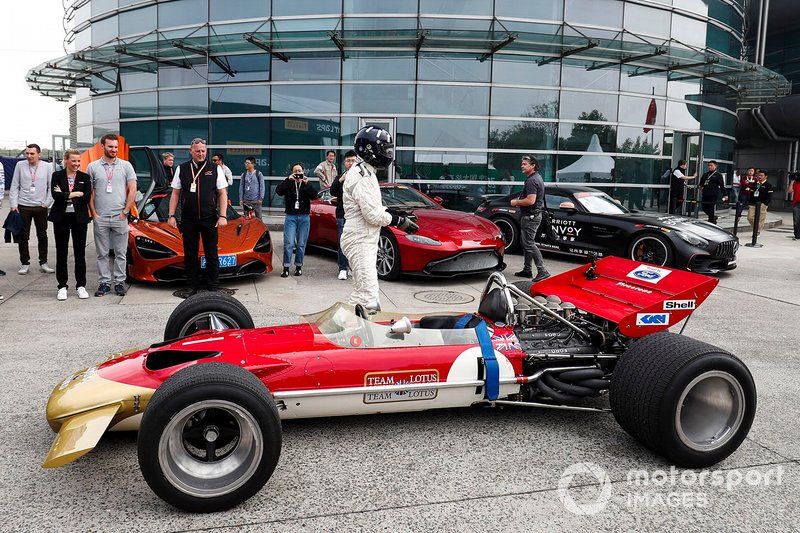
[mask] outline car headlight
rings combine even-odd
[[[262,235],[257,243],[254,248],[254,251],[262,253],[266,253],[270,252],[271,248],[271,240],[269,231],[267,229]]]
[[[409,240],[417,244],[432,246],[441,246],[442,244],[440,241],[427,237],[415,234],[406,234],[405,237]]]
[[[162,259],[176,256],[177,255],[174,251],[162,244],[144,236],[136,236],[134,240],[137,249],[140,255],[145,259]]]
[[[681,239],[690,244],[694,246],[705,247],[709,245],[709,242],[705,239],[692,233],[681,231],[677,231],[676,233]]]

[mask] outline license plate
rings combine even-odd
[[[233,267],[237,266],[237,259],[235,255],[220,255],[219,258],[219,267]],[[205,256],[201,256],[200,261],[200,265],[203,269],[207,267],[206,258]]]

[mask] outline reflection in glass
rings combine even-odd
[[[119,35],[122,37],[141,33],[145,33],[156,29],[156,6],[150,6],[150,7],[138,9],[133,11],[124,12],[119,14]]]
[[[418,118],[416,122],[416,146],[421,147],[447,147],[456,146],[462,148],[475,148],[483,150],[487,147],[488,120],[446,119]]]
[[[277,60],[273,61],[272,66],[272,77],[273,81],[289,80],[338,80],[340,77],[340,67],[341,61],[339,55],[335,56],[310,58],[297,57],[293,56],[289,62],[285,62]]]
[[[118,23],[117,16],[114,16],[95,22],[91,24],[91,41],[93,46],[98,46],[104,44],[118,36]]]
[[[223,87],[213,87],[209,89],[209,95],[210,101],[209,112],[213,114],[234,114],[257,113],[266,113],[270,111],[269,102],[270,91],[268,86],[225,86]]]
[[[566,91],[561,91],[560,114],[561,118],[584,120],[605,121],[613,120],[617,116],[618,104],[618,97],[616,94],[598,93],[589,93]]]
[[[272,85],[272,112],[315,113],[339,113],[339,85]]]
[[[212,21],[219,21],[228,20],[232,18],[240,19],[259,18],[265,18],[270,16],[270,2],[264,1],[242,0],[209,0],[209,19]]]
[[[115,121],[119,119],[119,96],[114,96],[99,98],[94,98],[92,102],[93,114],[93,123]]]
[[[462,81],[489,82],[491,62],[487,61],[481,62],[476,60],[474,56],[461,56],[433,54],[419,54],[419,80],[440,81]]]
[[[205,24],[208,20],[208,4],[207,0],[178,0],[170,2],[160,2],[158,5],[158,24],[159,28],[165,28],[195,24]]]
[[[413,56],[401,57],[390,57],[360,55],[348,57],[342,65],[342,79],[347,80],[414,80],[416,75],[416,61]]]
[[[159,130],[159,140],[158,144],[165,145],[182,145],[189,146],[192,139],[199,137],[205,139],[208,137],[208,121],[205,119],[183,119],[181,120],[162,120],[158,122]]]
[[[611,152],[615,151],[616,131],[616,126],[597,124],[575,124],[561,123],[559,126],[559,150],[582,151],[590,150],[590,146],[596,149],[598,146],[604,152]],[[592,117],[594,112],[586,115]],[[595,135],[597,138],[596,142],[594,139]]]
[[[209,62],[209,83],[239,82],[254,81],[269,81],[270,60],[270,56],[265,53],[253,54],[222,56],[218,58],[224,64],[236,73],[232,76],[228,75],[221,67],[214,62]]]
[[[153,117],[157,115],[158,100],[158,96],[156,92],[146,92],[142,93],[124,94],[120,95],[120,118],[136,118]]]
[[[279,1],[273,2],[273,16],[315,15],[325,15],[332,14],[337,15],[341,13],[342,4],[340,0],[292,0],[291,2],[287,1]]]
[[[671,12],[656,5],[648,6],[639,5],[631,2],[625,4],[625,22],[624,26],[626,30],[632,33],[643,35],[666,37],[670,37]],[[636,42],[642,42],[635,39],[631,39]]]
[[[226,119],[212,119],[210,122],[210,137],[209,142],[216,145],[227,144],[262,145],[269,145],[270,121],[268,118],[249,117],[248,118]]]
[[[505,16],[518,18],[519,17],[535,19],[562,20],[563,12],[563,2],[550,0],[527,0],[524,4],[524,10],[520,10],[521,6],[519,0],[495,0],[495,17],[501,17]]]
[[[207,114],[208,110],[208,93],[207,89],[185,89],[159,92],[159,115],[163,116],[168,115],[180,115]]]
[[[277,145],[334,146],[339,144],[340,126],[338,117],[275,117],[271,119],[272,144]],[[321,158],[314,166],[323,160]],[[324,160],[324,152],[321,156]]]
[[[130,70],[120,69],[120,74],[121,86],[123,91],[129,91],[143,89],[155,89],[157,86],[158,78],[156,72],[143,72],[136,70]]]
[[[588,71],[585,66],[565,63],[562,69],[562,85],[566,87],[571,87],[583,89],[604,90],[617,90],[619,86],[619,68],[618,66]]]
[[[508,120],[492,120],[490,124],[489,147],[495,149],[516,149],[526,151],[555,149],[557,126],[557,122],[512,121]]]
[[[596,25],[617,28],[622,28],[622,18],[623,6],[628,4],[615,0],[565,0],[565,9],[564,18],[572,24],[583,24]]]
[[[487,2],[483,0],[420,0],[419,5],[419,13],[440,15],[444,14],[467,15],[475,15],[492,16],[492,2]]]
[[[515,116],[535,118],[558,118],[558,90],[550,90],[493,87],[491,101],[491,114],[495,116]]]
[[[362,113],[413,113],[416,86],[412,85],[363,84],[351,85],[342,85],[342,112],[347,113],[355,112]]]
[[[208,68],[205,58],[201,59],[191,59],[192,68],[187,69],[176,67],[167,67],[163,66],[159,67],[158,76],[159,87],[181,87],[193,85],[205,85],[208,75]]]
[[[417,114],[448,114],[471,115],[488,115],[489,97],[489,87],[430,85],[419,84],[417,88]]]
[[[492,82],[496,84],[505,84],[551,86],[558,87],[560,80],[561,62],[554,62],[539,66],[536,60],[528,59],[515,59],[511,56],[505,55],[495,55],[492,62]]]
[[[120,125],[120,132],[128,144],[133,145],[152,145],[159,144],[158,133],[158,125],[157,121],[140,121],[138,122],[122,122]]]

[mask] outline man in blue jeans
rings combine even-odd
[[[310,228],[310,201],[318,197],[318,193],[309,182],[301,163],[292,164],[291,174],[277,186],[276,193],[285,198],[285,212],[283,254],[283,270],[281,277],[288,277],[294,254],[295,276],[301,276],[305,250]]]
[[[345,171],[339,178],[334,180],[330,188],[330,192],[337,200],[335,213],[337,225],[337,238],[340,242],[345,223],[343,197],[343,185],[346,174],[356,160],[357,156],[354,150],[350,150],[345,153],[345,157],[344,161]],[[347,280],[348,276],[349,264],[347,258],[342,251],[340,244],[338,250],[338,267],[339,271],[338,280]]]

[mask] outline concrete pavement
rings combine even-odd
[[[109,434],[91,454],[66,467],[48,471],[40,467],[54,436],[44,420],[44,406],[53,387],[72,372],[98,362],[111,353],[160,340],[167,317],[180,300],[171,294],[177,288],[134,284],[125,297],[109,296],[80,301],[72,290],[67,301],[57,303],[55,277],[34,270],[27,276],[17,276],[17,246],[0,244],[0,267],[9,274],[0,278],[0,371],[0,472],[1,531],[258,531],[379,530],[506,531],[643,530],[796,531],[800,520],[800,432],[794,407],[800,403],[800,365],[796,324],[800,323],[800,242],[791,241],[790,222],[762,233],[763,248],[740,248],[738,270],[720,275],[718,287],[688,323],[685,333],[733,352],[747,363],[758,386],[759,404],[754,426],[740,450],[711,470],[741,483],[718,486],[682,481],[683,470],[677,470],[677,481],[634,486],[627,480],[631,471],[667,472],[670,466],[625,435],[610,415],[514,409],[468,409],[285,422],[282,457],[273,478],[259,494],[238,508],[207,517],[174,511],[150,492],[137,468],[135,434]],[[292,324],[301,313],[317,312],[349,294],[350,282],[336,280],[336,256],[318,252],[307,256],[303,277],[281,279],[277,273],[226,283],[248,307],[257,325]],[[485,281],[483,275],[451,279],[411,278],[381,284],[383,308],[413,311],[476,310],[477,302],[441,305],[414,298],[419,292],[446,290],[477,299]],[[558,491],[566,468],[587,461],[606,471],[609,483],[584,473],[576,476],[566,490]],[[564,501],[602,501],[611,486],[604,508],[592,516],[569,512]],[[545,255],[545,262],[554,274],[580,264]],[[90,235],[87,253],[90,280],[97,280]],[[521,267],[521,256],[507,256],[508,275]],[[280,253],[280,232],[272,233]],[[51,230],[51,266],[55,257]]]

